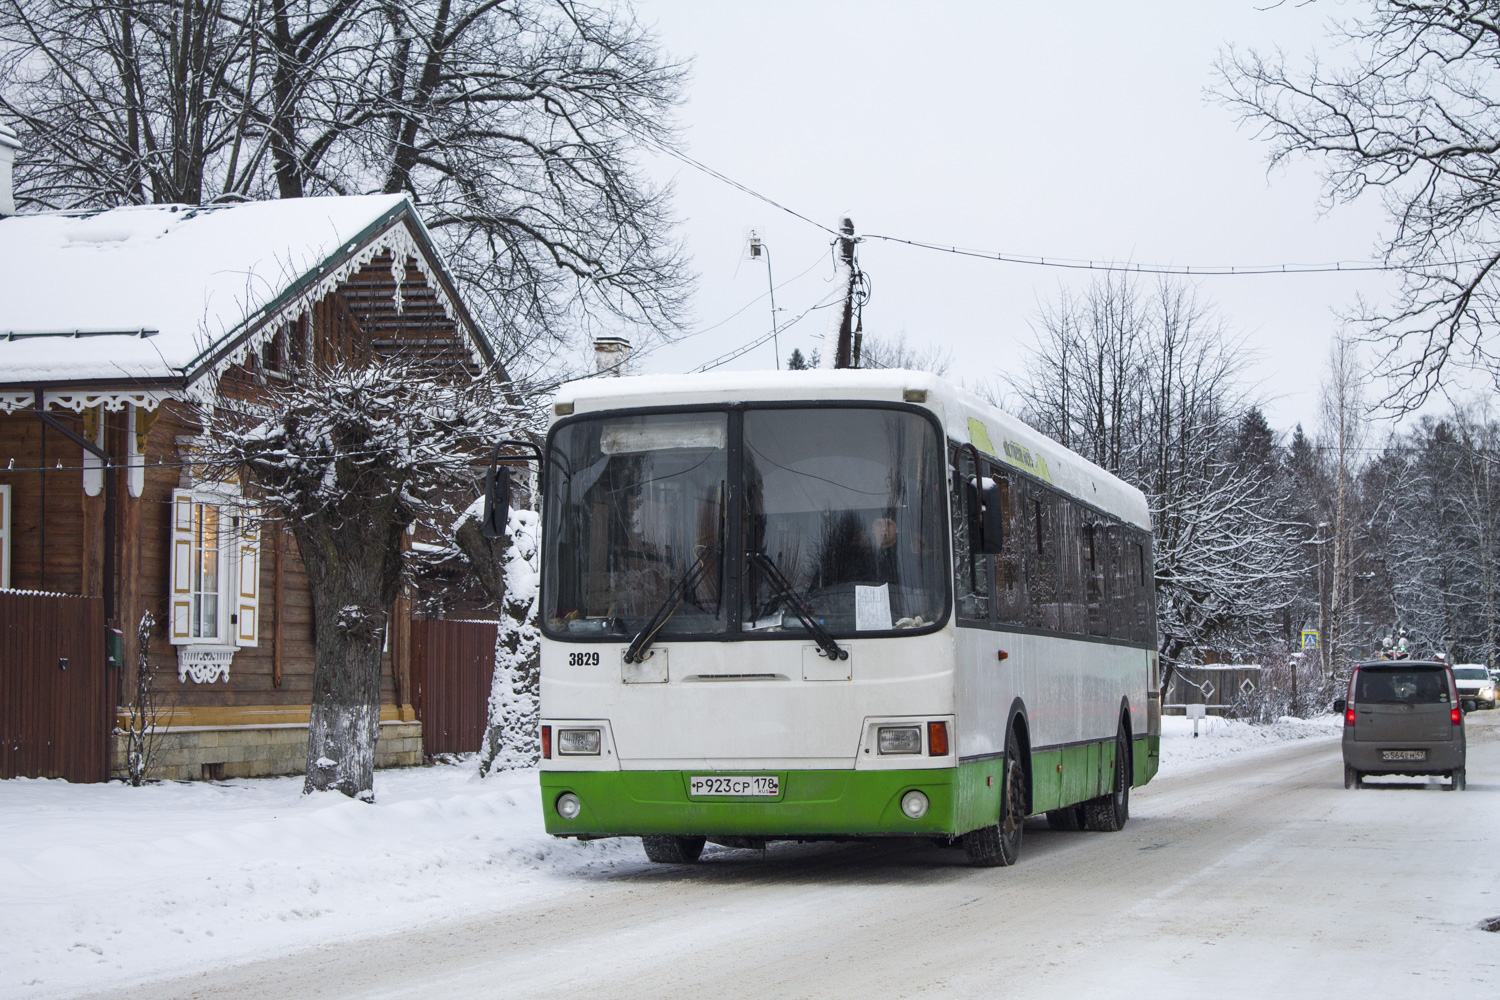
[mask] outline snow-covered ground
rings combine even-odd
[[[162,784],[136,789],[117,784],[75,785],[50,780],[0,780],[0,998],[58,996],[225,965],[343,939],[413,928],[458,914],[494,911],[578,889],[578,873],[645,863],[637,840],[558,841],[543,833],[536,775],[528,769],[477,779],[472,762],[379,772],[375,806],[327,796],[303,798],[300,778]],[[1257,727],[1210,718],[1195,739],[1186,718],[1164,718],[1162,775],[1206,768],[1302,739],[1331,740],[1338,735],[1338,717]]]
[[[48,997],[243,960],[273,952],[411,926],[459,912],[507,906],[571,888],[567,875],[582,866],[639,860],[637,841],[562,842],[544,834],[535,772],[511,772],[480,780],[470,763],[378,772],[374,807],[333,795],[304,798],[300,776],[213,783],[169,783],[136,789],[119,784],[74,785],[58,780],[0,780],[0,997]]]
[[[1342,734],[1342,718],[1338,715],[1328,715],[1305,720],[1286,716],[1269,725],[1253,725],[1241,721],[1211,717],[1199,721],[1197,725],[1199,737],[1193,738],[1194,723],[1183,716],[1163,716],[1161,766],[1162,773],[1180,773],[1213,765],[1228,758],[1236,758],[1298,740],[1337,738]]]

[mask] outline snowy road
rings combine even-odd
[[[1500,991],[1500,937],[1475,926],[1500,911],[1500,711],[1470,715],[1469,791],[1454,795],[1426,782],[1349,793],[1342,788],[1337,741],[1310,740],[1162,778],[1133,797],[1131,822],[1120,834],[1058,833],[1033,820],[1017,868],[978,870],[965,866],[961,852],[916,845],[785,845],[761,852],[711,850],[696,868],[622,864],[580,871],[571,891],[505,910],[388,936],[350,941],[101,996],[138,998],[251,997],[605,997],[1125,997],[1493,997]]]

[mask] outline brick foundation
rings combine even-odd
[[[307,729],[305,725],[281,724],[265,726],[187,727],[158,730],[151,777],[178,780],[215,780],[232,778],[303,774],[306,768]],[[422,760],[422,724],[414,721],[382,721],[374,766],[378,768],[418,765]],[[125,773],[125,752],[123,740],[117,735],[111,739],[111,777],[122,778]]]

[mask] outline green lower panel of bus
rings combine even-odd
[[[882,835],[958,835],[998,821],[1004,761],[993,759],[962,764],[955,768],[912,770],[650,771],[540,772],[546,829],[554,835],[623,836],[658,834],[785,837]],[[1035,752],[1031,759],[1032,814],[1080,802],[1107,792],[1113,784],[1113,739]],[[693,776],[775,774],[780,781],[776,797],[711,797],[690,795],[689,782]],[[1132,741],[1132,785],[1144,785],[1156,774],[1160,737]],[[901,812],[901,796],[913,789],[922,791],[930,801],[927,813],[915,821]],[[564,820],[554,806],[564,791],[578,795],[582,808],[576,819]]]
[[[1032,813],[1038,813],[1082,802],[1108,792],[1113,787],[1115,740],[1109,739],[1094,742],[1038,751],[1032,754]],[[1156,774],[1158,762],[1159,736],[1133,740],[1131,752],[1132,786],[1145,785]]]
[[[771,837],[891,835],[957,835],[998,821],[1003,761],[987,759],[953,768],[913,770],[649,771],[541,772],[546,831],[555,835],[624,836],[659,834]],[[692,776],[775,774],[779,780],[779,794],[773,797],[711,797],[689,795],[689,780]],[[901,809],[901,797],[910,790],[921,790],[930,802],[925,816],[911,820]],[[576,794],[583,805],[577,818],[564,821],[554,806],[564,791]]]

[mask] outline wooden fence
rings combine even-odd
[[[1209,714],[1221,714],[1232,707],[1238,698],[1252,694],[1263,684],[1261,665],[1213,665],[1176,666],[1163,703],[1163,711],[1167,714],[1183,715],[1188,705],[1203,705]]]
[[[108,738],[114,712],[107,694],[104,609],[102,599],[0,591],[0,778],[27,777],[58,777],[77,782],[104,782],[108,775]]]
[[[497,626],[493,623],[415,618],[412,622],[412,660],[413,705],[423,728],[423,752],[427,754],[480,751],[487,720],[487,711],[493,673]]]

